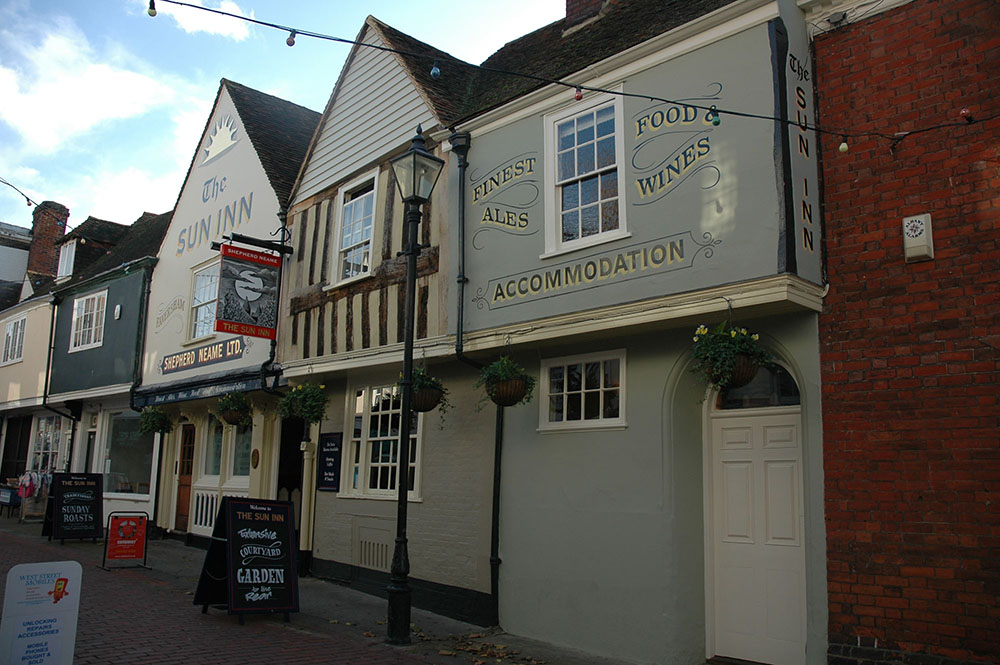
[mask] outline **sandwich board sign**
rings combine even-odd
[[[81,590],[82,566],[74,560],[14,565],[7,574],[0,637],[0,662],[22,665],[73,665]]]

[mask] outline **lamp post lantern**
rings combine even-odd
[[[408,581],[409,569],[406,528],[408,503],[411,417],[416,277],[416,260],[421,248],[418,239],[418,229],[422,215],[421,206],[428,201],[444,164],[443,160],[426,151],[422,128],[418,125],[409,150],[404,154],[392,160],[391,164],[401,199],[405,203],[404,222],[407,240],[402,253],[407,257],[406,264],[404,350],[402,378],[399,383],[402,391],[401,418],[397,451],[397,524],[394,552],[391,565],[388,591],[387,643],[399,645],[410,643],[411,592]]]

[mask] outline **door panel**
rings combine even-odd
[[[193,469],[195,434],[195,427],[191,424],[183,424],[181,432],[180,454],[178,462],[177,483],[177,496],[174,528],[179,531],[188,531],[191,497],[191,489]]]
[[[800,429],[800,414],[784,412],[779,414],[717,416],[712,419],[711,477],[713,506],[705,514],[712,516],[713,556],[714,655],[777,665],[801,665],[805,659],[805,557],[803,539],[804,521]]]

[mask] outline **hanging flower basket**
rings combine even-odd
[[[759,344],[759,335],[749,333],[746,328],[738,327],[724,322],[710,330],[706,325],[699,325],[694,334],[694,346],[691,352],[695,361],[692,370],[700,375],[720,389],[740,387],[750,382],[754,377],[759,367],[771,361],[771,353]]]
[[[217,413],[222,420],[230,425],[236,426],[240,425],[244,426],[248,426],[252,424],[252,420],[253,408],[252,404],[243,392],[232,392],[226,394],[219,398],[217,405]]]
[[[325,386],[311,383],[294,386],[283,396],[278,405],[279,414],[284,418],[300,419],[308,426],[323,419],[329,398],[325,391]]]
[[[173,424],[170,418],[163,409],[157,406],[147,406],[142,409],[140,413],[139,424],[140,433],[159,433],[163,434],[171,432],[173,428]]]
[[[439,379],[431,375],[422,367],[414,367],[412,371],[412,389],[410,405],[413,410],[419,412],[428,412],[440,406],[443,413],[450,406],[447,399],[447,390]]]
[[[499,406],[506,407],[527,403],[532,397],[535,380],[519,365],[505,355],[482,369],[480,377],[474,387],[483,387],[489,399]]]

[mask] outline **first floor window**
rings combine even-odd
[[[602,242],[605,238],[618,237],[623,230],[619,195],[621,138],[620,101],[598,99],[598,104],[578,105],[549,118],[547,156],[552,162],[547,171],[553,179],[549,188],[554,200],[554,227],[547,236],[549,250],[567,249]]]
[[[57,279],[60,279],[71,276],[73,272],[76,244],[76,239],[64,243],[60,249],[59,261],[57,271]]]
[[[106,452],[104,470],[105,492],[149,494],[153,459],[154,437],[153,433],[143,434],[139,429],[139,417],[130,413],[117,413],[111,415],[109,436]]]
[[[387,386],[357,389],[354,400],[353,427],[347,468],[350,475],[347,483],[350,492],[365,495],[395,496],[400,450],[400,427],[402,420],[402,394],[397,386]],[[416,493],[418,489],[419,441],[418,431],[419,421],[417,412],[411,412],[411,431],[406,483],[410,493]]]
[[[375,204],[375,179],[370,179],[346,191],[343,195],[340,213],[340,230],[337,278],[343,280],[368,274],[371,269],[371,245]]]
[[[574,429],[624,426],[624,393],[625,353],[623,349],[615,352],[591,354],[583,356],[555,358],[543,361],[541,374],[542,408],[540,423],[541,429]]]
[[[219,263],[215,264],[197,271],[193,275],[191,306],[191,320],[190,339],[196,339],[207,336],[213,333],[215,324],[219,273]]]
[[[5,326],[5,334],[2,361],[2,364],[6,364],[16,362],[21,360],[23,356],[23,345],[26,316],[13,321],[7,322]]]
[[[102,346],[103,338],[107,294],[106,290],[99,293],[92,294],[78,298],[74,302],[73,317],[69,351],[72,352]]]

